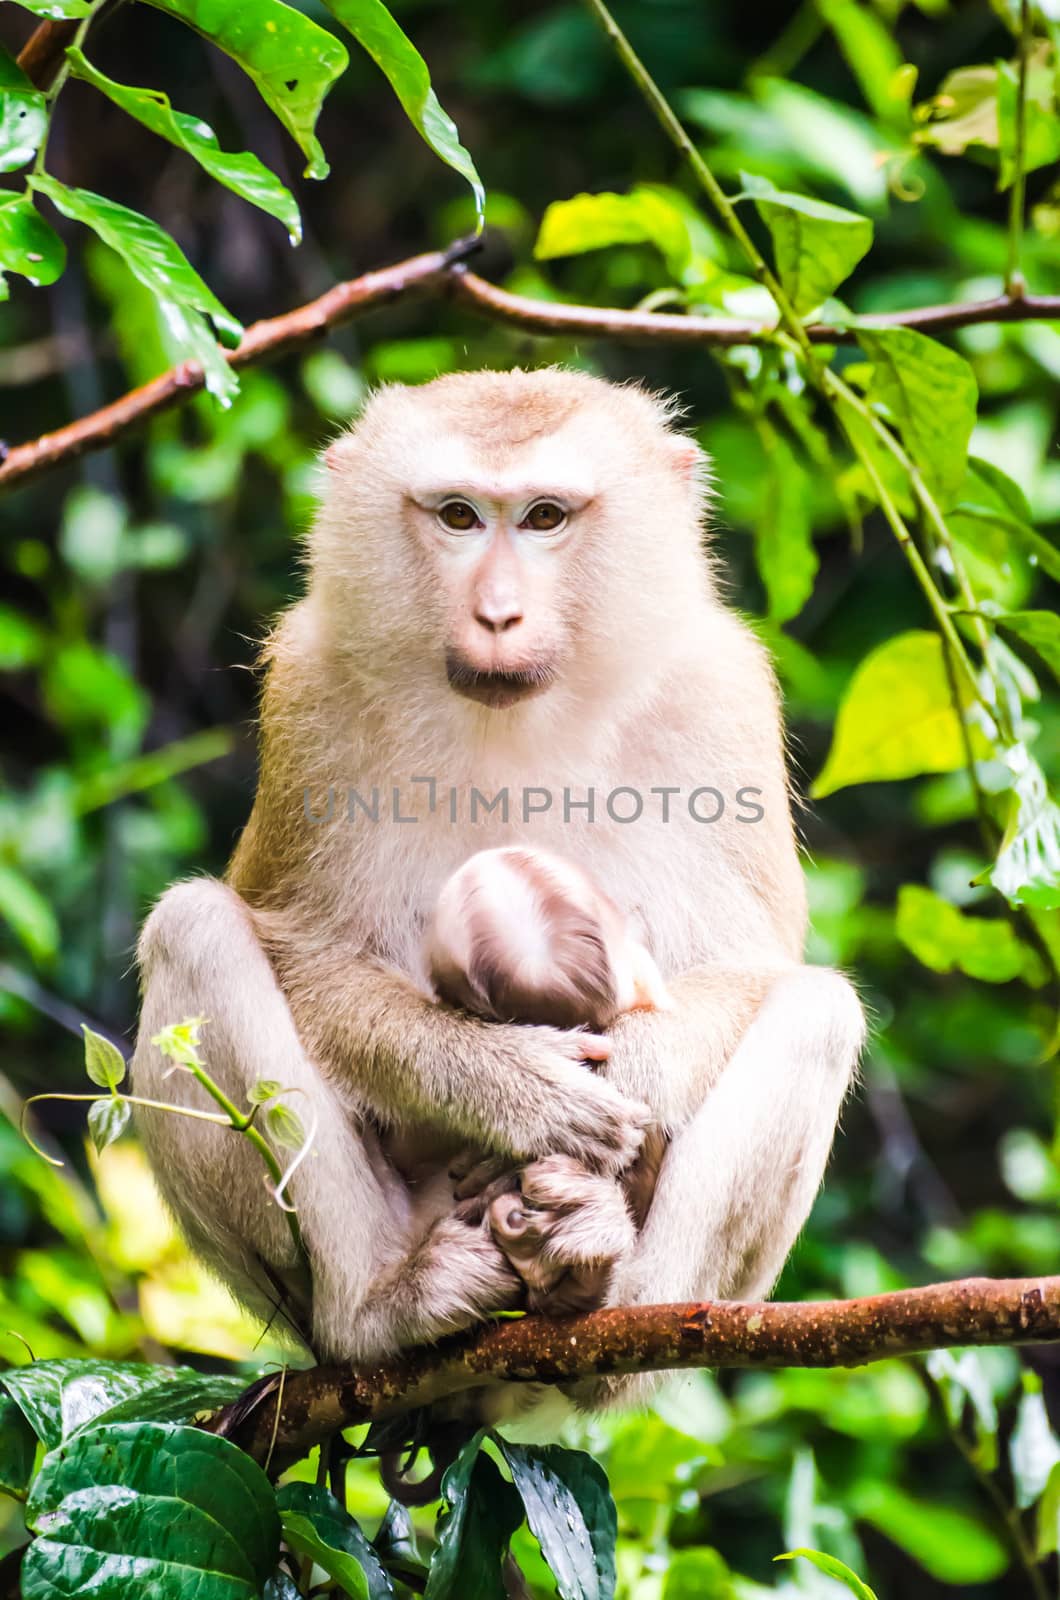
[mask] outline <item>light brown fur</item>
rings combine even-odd
[[[510,1305],[519,1288],[487,1227],[455,1223],[442,1192],[430,1227],[372,1149],[371,1126],[432,1125],[443,1137],[525,1162],[560,1156],[606,1185],[631,1165],[651,1122],[673,1134],[645,1230],[617,1259],[608,1295],[612,1303],[759,1293],[769,1288],[814,1197],[861,1041],[861,1008],[841,976],[800,966],[806,906],[788,805],[776,688],[762,648],[719,598],[701,536],[706,475],[668,406],[639,390],[553,371],[467,374],[377,393],[353,430],[331,448],[321,510],[310,540],[308,593],[283,617],[268,646],[259,792],[224,885],[201,881],[174,887],[148,920],[141,946],[146,1001],[134,1076],[141,1095],[157,1088],[162,1063],[148,1041],[155,1028],[196,1012],[211,1018],[203,1043],[210,1065],[234,1095],[260,1075],[298,1087],[320,1112],[318,1144],[292,1184],[314,1271],[311,1337],[320,1355],[368,1358]],[[605,1071],[586,1074],[574,1033],[479,1019],[432,1002],[420,953],[425,922],[446,878],[478,848],[527,843],[573,860],[625,914],[635,916],[673,997],[673,1009],[618,1017]],[[267,1302],[292,1264],[285,1230],[239,1142],[204,1124],[179,1125],[145,1112],[140,1123],[162,1187],[193,1241],[246,1299]],[[492,691],[505,675],[538,675],[544,688],[503,707],[478,704],[450,686],[447,659]],[[548,813],[469,816],[473,788],[488,794],[545,786],[558,797]],[[715,824],[694,821],[681,800],[665,822],[652,786],[705,786],[727,796],[726,814]],[[532,497],[570,503],[569,530],[557,541],[534,539],[517,522]],[[343,818],[346,785],[366,797],[378,786],[384,816],[395,784],[408,822]],[[480,507],[482,528],[458,541],[439,526],[437,503],[448,492]],[[641,821],[625,825],[604,814],[603,795],[633,785],[648,801]],[[591,785],[601,798],[595,820],[558,804],[565,786],[579,799]],[[732,796],[756,788],[762,820],[738,822]],[[329,786],[338,794],[332,822],[308,821],[302,800],[323,817]],[[445,799],[434,807],[414,776],[435,776]]]

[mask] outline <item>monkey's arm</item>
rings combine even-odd
[[[471,1143],[525,1160],[556,1151],[576,1155],[607,1172],[623,1171],[635,1157],[649,1113],[609,1082],[586,1071],[582,1063],[591,1040],[584,1034],[545,1027],[489,1023],[429,1001],[405,977],[339,947],[310,959],[280,959],[278,972],[308,1053],[324,1067],[336,1088],[354,1104],[397,1126],[415,1121],[441,1124]]]
[[[667,981],[673,1008],[662,1011],[633,1011],[620,1016],[613,1026],[611,1051],[605,1075],[623,1093],[648,1105],[657,1121],[667,1128],[681,1127],[690,1119],[712,1089],[771,988],[790,967],[779,963],[771,966],[699,965]]]

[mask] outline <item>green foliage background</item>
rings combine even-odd
[[[114,450],[64,468],[0,500],[0,658],[6,746],[0,816],[0,1015],[7,1044],[0,1133],[0,1357],[5,1361],[90,1354],[156,1360],[165,1346],[208,1373],[233,1360],[249,1375],[271,1354],[185,1257],[152,1207],[135,1149],[127,1140],[88,1162],[80,1107],[44,1106],[43,1137],[70,1162],[61,1173],[37,1160],[15,1133],[21,1096],[83,1086],[79,1021],[130,1039],[136,1003],[129,965],[137,927],[152,899],[179,873],[220,869],[248,812],[253,784],[254,641],[298,588],[298,536],[311,516],[315,454],[377,380],[420,381],[455,368],[562,362],[679,391],[716,468],[715,542],[737,602],[777,652],[798,785],[821,796],[803,818],[813,913],[812,958],[856,971],[876,1026],[860,1092],[848,1110],[829,1180],[778,1290],[786,1298],[857,1295],[953,1275],[1047,1273],[1057,1268],[1055,1000],[1041,946],[1058,948],[1045,894],[1036,941],[990,886],[956,719],[939,712],[946,670],[922,593],[867,492],[864,471],[830,432],[809,433],[795,356],[527,337],[435,302],[409,302],[337,331],[324,345],[244,376],[227,410],[203,395]],[[886,1595],[1025,1595],[1037,1555],[1052,1585],[1060,1514],[1059,1369],[1045,1355],[995,1352],[851,1371],[726,1374],[683,1380],[653,1414],[593,1424],[585,1441],[607,1468],[619,1511],[618,1594],[639,1600],[755,1594],[757,1586],[822,1595],[842,1592],[820,1566],[771,1559],[796,1545],[832,1552]],[[739,212],[805,314],[834,288],[860,314],[998,294],[1009,263],[1006,182],[1013,177],[1013,19],[983,3],[826,0],[795,6],[635,0],[616,13],[729,189],[753,196]],[[97,76],[167,91],[177,112],[210,124],[225,151],[252,150],[298,199],[305,237],[275,184],[255,211],[178,149],[144,132],[77,61],[48,143],[48,170],[63,182],[134,208],[167,229],[222,303],[244,323],[289,308],[347,276],[450,240],[474,226],[474,198],[413,132],[385,80],[360,50],[328,97],[316,132],[332,171],[322,184],[299,177],[322,160],[304,129],[300,155],[234,61],[205,45],[170,6],[119,8],[88,51]],[[488,191],[483,272],[536,298],[763,315],[763,299],[582,6],[417,0],[399,8]],[[976,593],[1004,613],[1048,618],[1008,629],[1005,681],[1022,687],[1021,732],[1051,780],[1060,778],[1055,538],[1060,519],[1056,324],[972,326],[945,341],[971,364],[981,400],[970,449],[986,465],[972,482],[961,471],[961,395],[944,411],[945,355],[904,438],[920,437]],[[87,411],[188,353],[120,254],[46,208],[69,247],[67,270],[45,289],[13,277],[0,316],[3,434],[16,443]],[[1060,293],[1054,22],[1045,8],[1038,23],[1027,130],[1031,219],[1022,260],[1032,290]],[[917,397],[880,388],[881,352],[867,338],[842,369],[898,417]],[[387,1502],[368,1467],[351,1472],[349,1509],[371,1522]],[[515,1543],[536,1594],[554,1590],[526,1529]],[[956,69],[1001,63],[990,81],[950,80],[947,101],[915,115]],[[0,36],[16,52],[36,18],[6,5]],[[21,1539],[19,1503],[0,1499],[0,1540]],[[868,231],[805,200],[872,219]],[[1028,509],[989,473],[992,465],[1018,484]],[[336,18],[307,3],[312,20],[339,36]]]

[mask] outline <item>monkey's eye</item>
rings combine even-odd
[[[466,501],[457,499],[448,502],[441,506],[437,513],[439,519],[450,531],[465,532],[483,525],[474,507]]]
[[[521,525],[533,531],[544,532],[556,531],[566,522],[566,512],[558,503],[547,501],[541,501],[530,507]]]

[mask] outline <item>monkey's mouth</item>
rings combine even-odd
[[[446,670],[450,686],[463,697],[493,709],[504,709],[544,691],[555,681],[556,671],[549,663],[541,662],[517,669],[503,670],[478,670],[451,650],[446,657]]]

